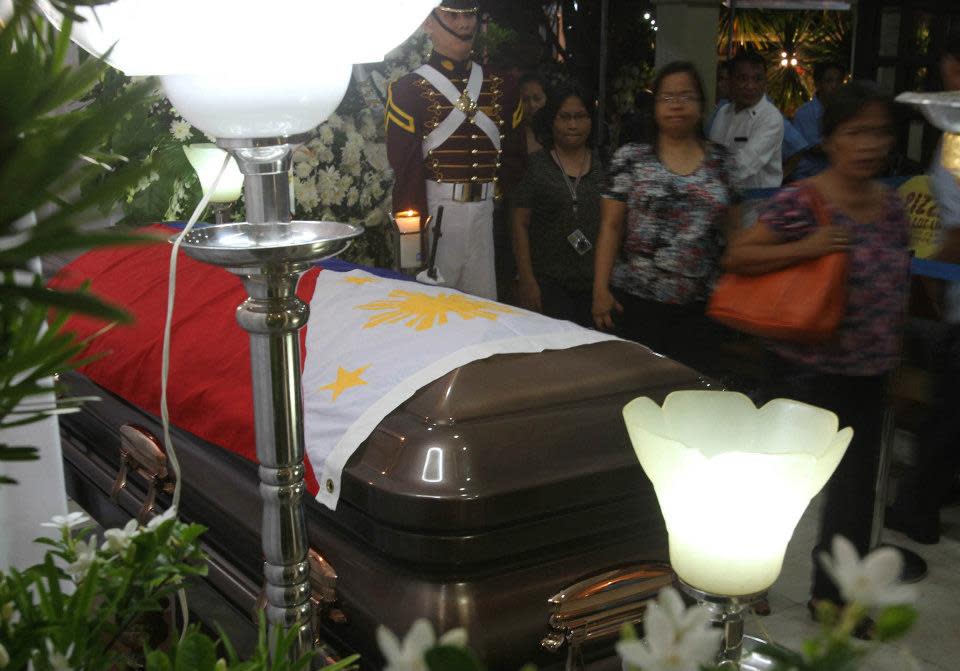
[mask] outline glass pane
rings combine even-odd
[[[882,57],[886,56],[891,57],[896,56],[898,51],[898,47],[901,13],[899,7],[885,7],[882,11],[880,24],[879,47],[879,51],[878,55]]]

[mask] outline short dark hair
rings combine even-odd
[[[546,90],[546,84],[544,79],[538,72],[526,72],[520,76],[518,80],[518,84],[521,88],[524,84],[531,83],[536,83],[540,85],[542,89]]]
[[[750,49],[745,49],[738,52],[730,62],[731,66],[731,73],[735,71],[738,65],[743,64],[757,65],[766,70],[767,66],[766,60],[761,54],[754,50]]]
[[[821,124],[821,133],[824,138],[830,137],[839,126],[855,118],[869,105],[878,103],[884,106],[889,115],[893,118],[893,109],[891,99],[877,88],[873,82],[855,81],[844,85],[828,96],[822,101],[824,109]]]
[[[813,77],[815,82],[821,82],[829,70],[836,70],[843,76],[847,70],[837,62],[833,61],[822,61],[815,63],[813,71]]]
[[[659,93],[665,78],[675,74],[687,74],[694,84],[695,91],[700,101],[699,105],[701,116],[704,112],[705,98],[705,92],[702,80],[696,67],[690,61],[674,61],[662,67],[657,73],[651,86],[652,96],[654,100]],[[648,134],[654,147],[657,148],[659,135],[655,114],[650,114],[650,130]],[[703,124],[699,122],[696,127],[700,140],[704,139]]]
[[[593,148],[596,135],[596,115],[593,96],[586,93],[584,88],[575,82],[566,81],[558,84],[547,91],[546,103],[534,116],[532,128],[537,139],[547,149],[554,147],[553,125],[557,115],[564,102],[571,97],[578,98],[583,104],[590,117],[591,127],[587,140],[587,145]]]

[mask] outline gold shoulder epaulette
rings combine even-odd
[[[393,98],[393,82],[388,86],[388,94],[385,117],[385,126],[388,126],[392,122],[405,131],[411,133],[415,133],[415,123],[413,117],[398,107]]]

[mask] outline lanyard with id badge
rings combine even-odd
[[[584,170],[587,158],[589,154],[586,155],[581,165],[575,180],[570,178],[563,166],[563,164],[558,155],[556,150],[552,150],[552,156],[557,164],[571,197],[572,203],[572,209],[575,221],[578,221],[578,189]],[[592,249],[592,243],[578,226],[567,238],[568,241],[575,251],[581,256],[588,254]]]

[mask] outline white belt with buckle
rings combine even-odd
[[[493,182],[465,182],[450,184],[452,191],[451,200],[459,202],[477,202],[493,198],[495,186]]]

